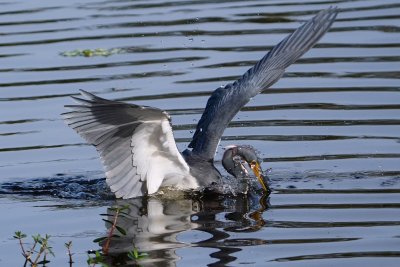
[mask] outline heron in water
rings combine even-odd
[[[231,120],[250,99],[269,87],[281,78],[286,68],[293,63],[315,45],[320,38],[329,30],[338,12],[336,8],[329,8],[320,12],[284,39],[235,82],[215,90],[210,97],[188,148],[182,154],[178,150],[173,135],[170,116],[165,111],[155,108],[107,100],[81,90],[82,98],[73,97],[78,105],[66,105],[71,111],[63,114],[66,123],[85,139],[89,143],[95,146],[101,157],[106,173],[106,182],[117,197],[125,199],[155,193],[163,186],[185,190],[206,188],[220,181],[221,174],[214,165],[214,156],[223,132]],[[265,191],[269,189],[263,177],[260,163],[254,149],[249,146],[234,145],[227,148],[222,159],[222,165],[229,173],[239,179],[248,175],[247,169],[252,170]]]

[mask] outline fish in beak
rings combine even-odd
[[[249,163],[250,167],[254,173],[262,187],[265,192],[269,192],[270,191],[268,185],[265,180],[263,174],[260,164],[257,161],[253,160],[250,164]]]

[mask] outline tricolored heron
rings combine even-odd
[[[320,12],[280,42],[255,65],[236,81],[214,91],[210,97],[188,148],[182,154],[178,151],[172,132],[170,117],[165,111],[155,108],[107,100],[81,90],[82,98],[73,97],[79,105],[66,105],[71,111],[63,114],[66,122],[89,143],[95,146],[100,155],[106,171],[106,182],[118,198],[131,198],[157,192],[161,186],[169,186],[184,190],[206,188],[221,179],[221,174],[214,165],[214,157],[218,144],[227,125],[238,112],[250,99],[269,87],[281,78],[286,68],[293,63],[316,44],[319,39],[329,30],[337,15],[337,8],[329,8]],[[260,182],[264,190],[268,190],[268,186],[263,179],[259,160],[253,148],[249,146],[229,146],[224,154],[222,161],[224,168],[232,175],[239,178],[247,174],[244,162],[246,162]]]

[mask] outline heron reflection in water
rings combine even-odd
[[[293,63],[316,44],[319,39],[327,32],[337,16],[337,8],[329,8],[320,12],[280,42],[255,65],[236,81],[214,91],[210,97],[188,148],[181,154],[178,150],[173,135],[170,116],[166,112],[156,108],[113,101],[104,99],[82,90],[82,98],[73,97],[79,105],[66,105],[71,111],[63,114],[66,122],[89,143],[95,146],[100,155],[106,171],[106,182],[117,197],[126,199],[155,193],[162,187],[171,187],[183,190],[200,190],[219,183],[222,176],[214,165],[214,155],[225,128],[242,107],[252,98],[279,80],[287,67]],[[228,173],[239,179],[248,178],[248,170],[252,170],[265,191],[268,191],[268,185],[263,176],[261,166],[253,147],[235,145],[227,148],[222,159],[222,164]]]
[[[166,199],[158,196],[142,197],[125,200],[116,200],[115,205],[126,207],[124,211],[125,215],[118,217],[117,226],[125,230],[125,234],[111,239],[108,255],[105,259],[113,266],[127,264],[133,262],[125,255],[135,247],[140,251],[147,253],[148,257],[140,260],[140,266],[176,266],[181,257],[178,256],[178,250],[187,247],[207,248],[219,251],[208,256],[218,260],[217,264],[227,264],[236,260],[234,253],[242,250],[241,247],[254,243],[265,243],[265,241],[252,236],[247,239],[236,240],[231,234],[241,232],[249,233],[259,231],[266,223],[258,214],[263,212],[269,205],[267,198],[259,201],[258,195],[247,194],[236,197],[220,195],[210,197]],[[109,208],[106,213],[109,214],[108,221],[114,221],[115,209]],[[110,228],[111,224],[106,222],[106,228]],[[192,242],[185,242],[186,239],[192,239]]]

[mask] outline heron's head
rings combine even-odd
[[[269,191],[267,183],[265,181],[259,160],[255,151],[253,147],[250,146],[232,145],[227,147],[226,148],[222,160],[222,164],[227,171],[229,173],[237,178],[248,177],[248,168],[250,168],[254,173],[262,187],[264,191],[268,192]]]

